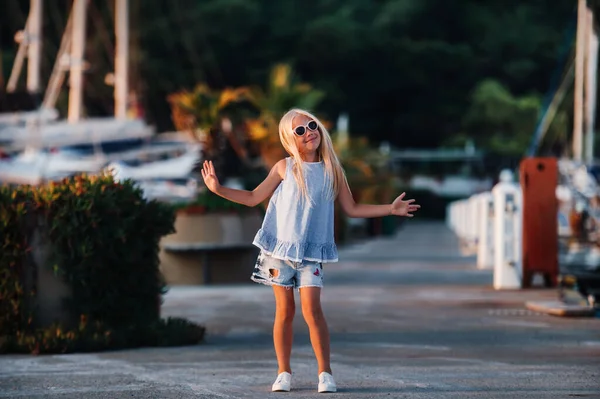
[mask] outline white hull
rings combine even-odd
[[[107,169],[111,170],[115,177],[119,179],[145,180],[152,179],[178,179],[185,178],[189,175],[200,160],[200,148],[197,146],[190,146],[190,148],[182,155],[168,159],[144,163],[139,166],[129,166],[125,163],[121,161],[113,162],[108,165]]]
[[[124,179],[130,178],[134,180],[155,179],[184,178],[188,176],[200,159],[200,149],[199,145],[183,142],[167,142],[148,145],[132,150],[111,154],[100,153],[87,156],[80,156],[66,152],[52,153],[53,152],[29,150],[12,159],[0,161],[0,182],[16,184],[37,184],[49,180],[53,180],[80,173],[94,174],[99,173],[108,166],[118,172],[119,176]],[[141,159],[140,166],[128,166],[125,161],[133,162]]]
[[[0,131],[0,145],[10,151],[22,150],[29,146],[34,146],[40,148],[46,148],[97,142],[137,138],[148,138],[154,136],[154,129],[138,119],[130,120],[120,120],[113,118],[90,118],[74,124],[64,120],[43,124],[39,126],[8,126]]]
[[[22,126],[28,123],[35,122],[46,123],[57,120],[59,116],[57,109],[42,109],[38,111],[30,111],[6,113],[0,113],[0,133],[5,128],[9,126]]]

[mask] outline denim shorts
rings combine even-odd
[[[292,288],[315,287],[323,287],[323,268],[322,263],[304,260],[301,262],[295,262],[288,260],[283,260],[275,258],[266,254],[261,251],[257,259],[254,270],[251,277],[251,280],[258,283],[268,285],[277,285]]]

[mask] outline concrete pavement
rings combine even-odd
[[[538,289],[498,292],[491,287],[492,272],[477,270],[473,259],[460,256],[456,238],[440,223],[411,221],[394,237],[377,239],[341,249],[339,264],[326,265],[323,304],[332,337],[332,365],[339,391],[332,396],[347,398],[564,398],[575,397],[600,398],[600,318],[565,319],[527,311],[525,301],[556,299],[556,290]],[[274,299],[269,287],[247,284],[234,286],[174,287],[165,297],[163,316],[184,316],[207,326],[207,342],[193,347],[151,348],[112,352],[53,356],[0,356],[0,398],[297,398],[323,397],[316,393],[316,364],[300,309],[298,296],[292,364],[294,375],[292,393],[270,393],[270,387],[276,375],[276,363],[271,339]]]

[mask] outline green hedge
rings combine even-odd
[[[117,183],[110,176],[92,177],[78,176],[64,181],[37,187],[20,186],[15,188],[0,187],[0,352],[55,353],[155,345],[197,344],[203,338],[204,328],[181,319],[160,319],[161,296],[166,290],[159,271],[159,239],[173,231],[174,211],[171,207],[143,199],[141,191],[129,182]],[[48,265],[69,287],[72,295],[65,305],[72,321],[66,325],[39,326],[36,322],[36,287],[31,282],[31,241],[35,230],[43,233],[43,239],[48,248]]]

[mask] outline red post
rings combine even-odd
[[[538,273],[543,275],[545,287],[556,286],[558,275],[558,223],[557,219],[558,203],[556,196],[556,189],[558,182],[558,171],[556,158],[544,157],[546,158],[525,158],[520,165],[520,179],[523,195],[522,232],[523,258],[522,279],[524,288],[531,286],[533,276]]]

